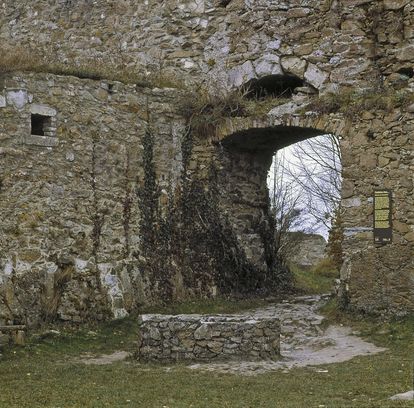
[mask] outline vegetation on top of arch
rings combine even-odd
[[[215,130],[222,124],[225,119],[234,117],[265,116],[273,108],[292,100],[288,97],[276,97],[272,95],[261,99],[249,99],[247,95],[249,91],[245,89],[237,89],[231,90],[214,88],[200,87],[201,88],[185,91],[178,102],[178,111],[186,120],[197,136],[205,137],[214,134]]]
[[[352,118],[357,116],[363,111],[379,111],[390,112],[396,108],[405,108],[414,102],[414,93],[404,89],[396,90],[388,87],[388,89],[366,90],[344,89],[337,93],[328,93],[323,95],[318,98],[314,98],[302,111],[311,111],[322,114],[340,113],[347,117]]]

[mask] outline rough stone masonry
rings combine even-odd
[[[342,204],[344,265],[341,272],[342,297],[347,307],[383,314],[403,315],[414,311],[414,103],[414,5],[408,0],[297,0],[167,1],[110,1],[104,2],[49,0],[26,2],[7,0],[0,5],[0,44],[54,56],[68,65],[94,64],[172,76],[184,85],[174,88],[144,88],[113,81],[84,79],[47,73],[9,72],[0,78],[0,322],[33,324],[46,319],[61,319],[72,322],[122,316],[144,303],[198,296],[283,290],[289,276],[274,255],[266,176],[274,151],[302,139],[331,132],[340,137],[343,169]],[[285,104],[277,98],[266,112],[228,118],[208,136],[191,132],[177,108],[177,101],[198,83],[212,89],[238,89],[255,80],[286,82],[294,78],[298,85]],[[373,242],[373,190],[384,187],[393,191],[393,243],[377,248]],[[351,95],[344,107],[342,95]]]
[[[201,361],[245,359],[250,360],[275,360],[279,358],[280,352],[280,321],[274,317],[260,318],[237,315],[219,315],[215,316],[199,315],[142,315],[139,320],[140,340],[139,339],[137,358],[143,361],[175,361],[188,360]]]

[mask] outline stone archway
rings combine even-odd
[[[328,133],[340,135],[346,132],[347,124],[341,117],[308,115],[285,115],[280,117],[254,118],[237,118],[229,119],[219,130],[216,135],[216,143],[220,149],[220,158],[221,176],[219,180],[220,202],[222,210],[227,216],[231,223],[240,245],[244,250],[249,261],[259,273],[266,274],[273,273],[272,268],[278,268],[278,262],[274,257],[272,217],[270,213],[269,193],[267,183],[267,176],[275,152],[283,148],[300,141]]]

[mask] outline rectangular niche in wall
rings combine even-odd
[[[48,106],[36,104],[32,104],[30,107],[31,116],[30,114],[30,135],[26,135],[24,142],[27,144],[48,147],[56,146],[58,142],[56,135],[56,110]]]
[[[31,135],[45,136],[45,133],[49,133],[51,128],[51,117],[38,114],[31,114]]]

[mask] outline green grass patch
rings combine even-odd
[[[197,299],[179,303],[174,303],[166,305],[161,305],[147,306],[140,308],[139,312],[142,313],[183,314],[230,314],[239,313],[244,311],[266,306],[272,301],[273,303],[275,299],[252,298],[242,299],[217,298],[215,299]]]
[[[334,286],[335,279],[339,277],[339,274],[335,268],[331,268],[328,263],[322,262],[313,268],[308,269],[302,268],[296,265],[288,265],[293,274],[296,288],[298,291],[307,294],[319,294],[331,292]]]
[[[378,355],[356,358],[347,362],[322,366],[323,372],[318,372],[312,368],[297,368],[286,373],[278,371],[251,377],[188,370],[184,365],[172,365],[167,368],[159,365],[139,364],[134,361],[121,362],[106,366],[85,366],[75,358],[86,352],[94,354],[106,353],[116,350],[135,349],[136,325],[134,318],[72,330],[61,328],[61,336],[41,339],[34,336],[27,347],[7,349],[0,361],[0,408],[99,408],[103,407],[184,408],[194,407],[199,408],[223,407],[236,408],[276,408],[325,407],[334,408],[353,407],[412,407],[412,402],[393,402],[388,400],[389,396],[412,389],[412,378],[414,318],[391,322],[363,318],[340,312],[332,301],[324,310],[331,322],[349,324],[361,332],[363,336],[379,345],[389,347],[388,351]]]

